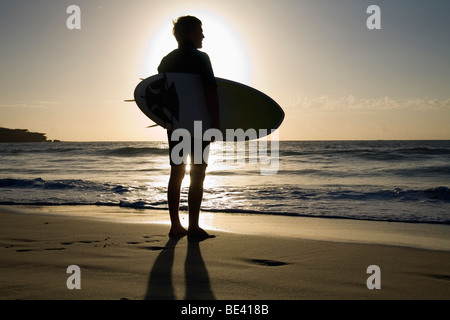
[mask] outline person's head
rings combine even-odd
[[[179,45],[188,41],[192,43],[196,48],[202,48],[202,41],[204,37],[202,27],[202,22],[197,18],[193,16],[183,16],[174,21],[173,22],[173,33]]]

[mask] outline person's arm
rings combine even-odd
[[[212,113],[213,119],[212,128],[220,129],[219,105],[219,101],[218,96],[217,87],[213,85],[211,85],[206,88],[206,97],[208,106],[210,109]]]
[[[213,120],[212,124],[212,128],[220,129],[220,124],[219,101],[218,96],[217,85],[216,81],[209,56],[203,52],[199,52],[202,58],[201,69],[201,74],[205,88],[206,97],[206,101],[209,108],[212,114]]]

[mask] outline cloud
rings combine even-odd
[[[46,109],[50,107],[59,105],[61,103],[54,101],[37,101],[31,102],[21,101],[21,102],[5,104],[0,104],[1,109],[2,108],[23,108],[42,109]]]
[[[291,108],[307,110],[343,110],[358,110],[362,111],[381,110],[450,110],[450,99],[441,100],[437,99],[393,99],[386,97],[377,99],[355,98],[354,95],[349,95],[345,97],[335,97],[327,95],[323,95],[312,98],[303,95],[299,95],[294,99],[290,99],[286,107]]]

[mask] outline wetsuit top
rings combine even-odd
[[[186,73],[199,74],[203,81],[205,88],[212,86],[218,87],[217,86],[209,56],[205,53],[196,49],[194,45],[189,42],[185,42],[176,49],[163,58],[158,68],[158,73]]]

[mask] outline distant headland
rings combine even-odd
[[[46,134],[44,133],[30,132],[26,129],[12,129],[0,127],[0,142],[59,142],[59,140],[47,140]]]

